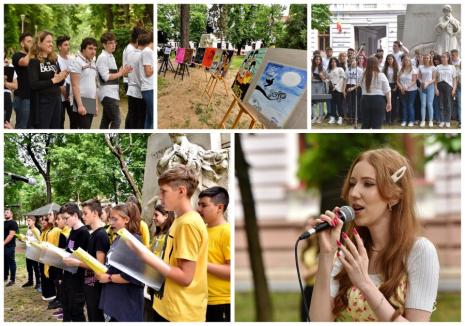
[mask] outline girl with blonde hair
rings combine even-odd
[[[320,233],[319,240],[320,253],[318,269],[310,311],[313,321],[429,321],[436,300],[439,274],[439,263],[435,247],[428,239],[419,236],[419,228],[414,206],[413,173],[407,159],[393,149],[376,149],[361,153],[354,161],[346,177],[342,191],[342,198],[352,206],[355,212],[355,220],[349,224],[348,233],[342,232],[342,223],[337,216],[338,207],[332,211],[327,211],[319,217],[319,222],[329,222],[333,227]]]

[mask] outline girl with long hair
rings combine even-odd
[[[60,88],[68,74],[68,70],[61,71],[58,62],[56,53],[54,52],[53,37],[50,32],[42,31],[34,38],[34,42],[29,51],[29,59],[28,73],[30,85],[32,90],[31,99],[31,112],[30,123],[31,127],[39,129],[57,129],[61,128],[61,95]]]
[[[441,56],[441,64],[436,67],[435,93],[439,98],[439,127],[445,127],[449,128],[450,124],[452,107],[452,99],[455,95],[457,87],[457,75],[455,67],[451,64],[450,55],[447,53],[443,53]]]
[[[392,149],[384,148],[363,152],[355,159],[346,177],[342,190],[342,197],[355,210],[355,220],[349,224],[348,233],[342,232],[343,223],[337,217],[338,207],[333,211],[327,211],[319,217],[319,222],[329,222],[334,227],[320,233],[319,240],[320,251],[319,264],[310,312],[313,321],[429,321],[437,295],[439,272],[439,264],[436,250],[433,244],[425,238],[419,236],[419,228],[415,208],[415,200],[413,182],[413,172],[407,159]]]
[[[99,307],[107,315],[106,321],[143,321],[143,309],[144,305],[143,298],[143,284],[139,281],[124,273],[111,265],[107,265],[108,269],[107,273],[97,274],[96,277],[103,285]],[[134,235],[140,240],[141,236],[140,229],[140,225],[141,217],[137,207],[135,204],[136,209],[127,203],[117,205],[110,210],[110,224],[115,233],[124,228]],[[122,239],[118,236],[113,242],[106,257],[107,261],[113,250],[114,251],[117,244]]]
[[[391,96],[392,110],[386,113],[386,122],[391,125],[394,122],[398,121],[399,97],[399,93],[397,85],[397,78],[399,70],[396,59],[392,54],[387,54],[385,62],[383,69],[383,74],[387,77],[391,91]]]
[[[325,78],[325,73],[323,68],[322,59],[321,55],[315,54],[312,59],[312,94],[325,94],[325,86],[324,82]],[[312,123],[321,123],[324,116],[323,101],[312,101]]]
[[[346,72],[346,85],[345,92],[347,100],[348,106],[348,113],[351,123],[360,118],[360,112],[361,90],[360,86],[363,73],[363,69],[357,67],[356,58],[352,57],[348,59],[349,66]]]
[[[334,57],[329,59],[327,72],[330,82],[331,96],[332,94],[331,104],[331,108],[329,124],[334,124],[336,121],[336,117],[338,117],[337,122],[340,126],[343,122],[343,109],[342,104],[345,91],[345,74],[343,69],[339,65],[338,60]]]
[[[400,91],[401,95],[400,95],[402,106],[402,121],[401,126],[405,128],[406,124],[409,128],[414,126],[415,116],[414,105],[417,92],[417,84],[418,70],[413,66],[411,61],[407,54],[403,54],[402,57],[402,67],[399,72],[397,80],[397,85]]]
[[[428,111],[429,127],[433,127],[433,112],[434,90],[435,90],[434,86],[436,78],[436,68],[433,66],[431,54],[424,54],[423,57],[423,64],[419,66],[419,74],[420,86],[419,90],[421,105],[421,118],[420,127],[424,127],[426,118],[426,108]]]
[[[362,87],[361,112],[362,118],[362,129],[381,129],[385,113],[391,111],[391,90],[389,86],[389,83],[385,75],[379,71],[378,60],[376,57],[368,57],[367,68],[364,73],[361,83]]]

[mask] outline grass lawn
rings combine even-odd
[[[299,322],[299,313],[300,294],[295,292],[275,292],[271,294],[273,306],[273,321],[280,322]],[[439,293],[437,300],[437,308],[432,315],[431,321],[438,322],[458,322],[461,320],[460,293]],[[235,320],[239,322],[251,321],[255,321],[254,308],[253,293],[249,292],[236,292],[235,299]]]

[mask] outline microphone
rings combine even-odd
[[[22,176],[7,172],[4,172],[5,175],[10,177],[12,181],[21,181],[26,183],[30,185],[34,185],[36,184],[36,180],[34,178],[30,178]]]
[[[355,216],[355,213],[353,208],[349,206],[342,206],[339,211],[340,212],[336,213],[337,217],[344,223],[350,222],[350,221],[354,220]],[[324,222],[317,225],[313,228],[306,231],[299,237],[299,240],[307,239],[309,237],[317,233],[325,230],[331,228],[331,226],[328,222]]]

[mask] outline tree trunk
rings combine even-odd
[[[147,4],[145,5],[144,18],[143,20],[145,25],[150,24],[152,23],[154,18],[153,15],[154,11],[152,6],[151,6]]]
[[[181,17],[181,47],[184,48],[189,48],[189,23],[190,5],[188,4],[182,4],[180,5]]]
[[[106,5],[106,15],[107,29],[108,31],[113,30],[113,17],[114,19],[113,12],[113,5]]]
[[[119,145],[113,145],[110,135],[106,134],[104,136],[107,145],[113,154],[118,160],[120,165],[120,168],[125,177],[133,191],[134,194],[137,198],[140,203],[142,202],[142,196],[140,190],[128,168],[128,167],[124,159],[124,155]],[[118,134],[113,137],[118,137]]]
[[[267,283],[265,271],[262,257],[262,253],[259,236],[259,232],[255,210],[255,206],[248,172],[249,166],[244,155],[241,144],[241,139],[239,134],[235,134],[236,152],[235,167],[241,196],[244,215],[245,227],[247,238],[249,257],[253,278],[254,286],[255,312],[257,321],[272,321],[272,305]]]
[[[46,165],[45,170],[41,165],[34,152],[32,148],[32,134],[29,134],[28,141],[27,140],[26,150],[28,154],[33,162],[39,173],[43,178],[45,182],[46,186],[47,199],[47,203],[52,203],[52,189],[50,177],[50,170],[51,164],[50,160],[46,157]],[[46,145],[45,150],[47,155],[48,149],[50,142],[50,133],[45,142]]]

